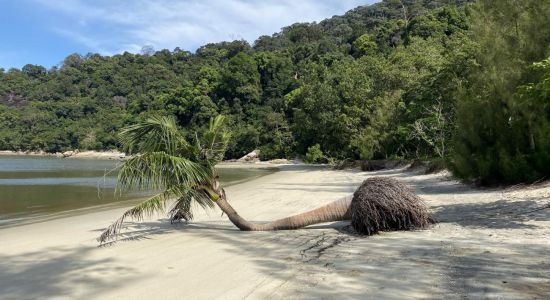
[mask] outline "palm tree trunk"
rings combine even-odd
[[[346,197],[310,211],[299,214],[267,223],[256,224],[248,221],[241,217],[227,201],[224,192],[222,196],[215,202],[219,207],[228,217],[232,223],[242,231],[260,231],[283,230],[289,230],[301,228],[309,225],[327,222],[346,220],[352,219],[349,210],[351,202],[352,196]]]

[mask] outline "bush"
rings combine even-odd
[[[321,149],[319,144],[315,144],[315,145],[309,147],[305,156],[305,162],[310,163],[326,163],[327,159]]]
[[[463,89],[458,95],[456,109],[456,129],[453,139],[454,147],[450,156],[449,165],[454,174],[463,179],[488,184],[531,182],[550,176],[550,77],[550,60],[546,59],[550,54],[550,19],[546,18],[550,10],[550,3],[543,1],[532,1],[518,2],[510,0],[497,1],[483,0],[478,2],[473,21],[473,34],[481,50],[475,55],[478,66],[468,77],[468,87]],[[518,45],[529,45],[526,47],[518,47]]]

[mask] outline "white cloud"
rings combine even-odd
[[[99,41],[93,38],[91,38],[86,35],[80,34],[76,31],[72,31],[67,29],[61,28],[52,28],[53,31],[58,34],[66,37],[71,39],[80,44],[94,51],[99,52],[103,54],[109,55],[113,54],[108,51],[109,50],[104,49]]]
[[[119,1],[101,0],[97,1],[87,0],[30,0],[59,15],[63,18],[62,29],[57,25],[51,29],[97,52],[108,54],[124,51],[135,51],[142,45],[151,45],[158,49],[179,47],[190,50],[209,42],[216,42],[225,40],[242,39],[252,42],[261,35],[269,35],[280,30],[280,28],[298,22],[307,22],[318,21],[336,14],[340,14],[359,5],[376,2],[372,0],[328,0],[324,1],[306,0],[267,0],[263,1],[241,0],[187,0],[183,1],[169,0],[133,0]]]

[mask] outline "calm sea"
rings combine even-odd
[[[131,205],[137,202],[148,194],[131,193],[126,195],[115,197],[116,174],[110,171],[121,161],[103,160],[69,159],[50,157],[10,156],[0,156],[0,227],[9,226],[63,216],[86,211]],[[232,184],[268,174],[275,171],[271,169],[245,168],[219,168],[221,181],[226,185]]]

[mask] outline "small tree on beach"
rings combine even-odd
[[[120,134],[120,141],[129,154],[136,150],[140,153],[123,162],[119,171],[117,188],[122,192],[135,189],[160,191],[157,194],[127,211],[103,232],[98,241],[103,243],[116,235],[120,230],[126,218],[140,219],[155,212],[164,211],[169,200],[176,199],[168,213],[171,221],[193,220],[192,208],[194,203],[203,208],[218,206],[235,226],[244,231],[260,231],[297,229],[313,224],[343,220],[352,220],[352,224],[359,233],[372,234],[382,230],[394,230],[423,228],[432,222],[427,209],[421,200],[408,187],[394,179],[388,178],[372,178],[365,180],[352,197],[346,197],[310,211],[267,223],[252,223],[241,217],[227,200],[225,191],[221,185],[215,167],[223,158],[230,136],[223,126],[224,116],[218,116],[210,121],[208,129],[201,135],[196,134],[194,140],[190,141],[183,134],[172,117],[151,117],[142,122],[125,128]]]

